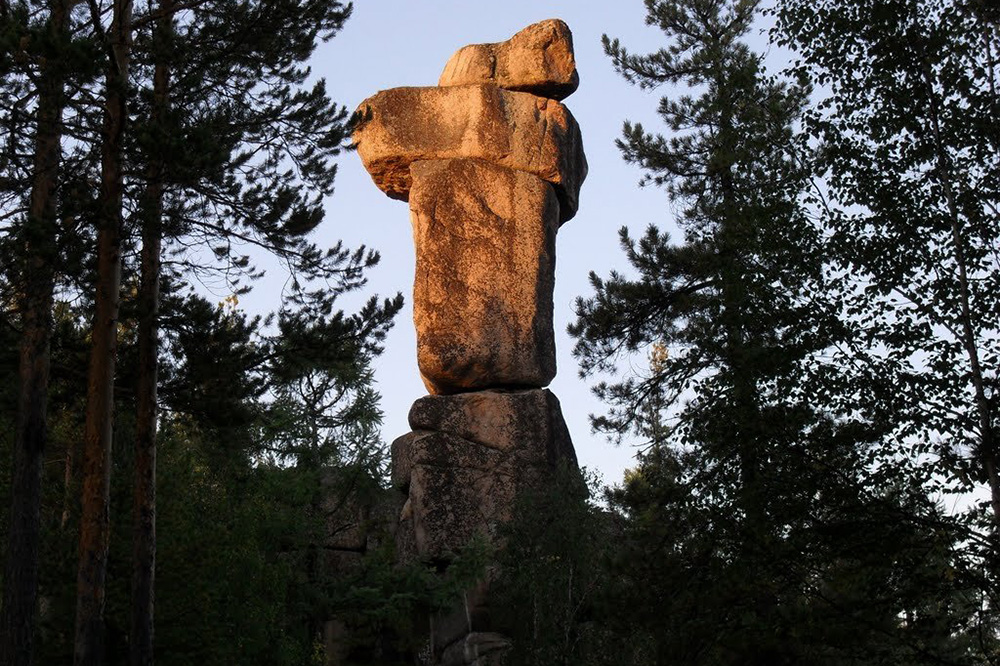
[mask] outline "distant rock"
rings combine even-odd
[[[511,646],[510,639],[498,633],[492,632],[474,632],[457,641],[445,649],[440,662],[440,666],[500,666],[505,663],[504,655]]]
[[[460,599],[450,608],[438,611],[429,618],[431,627],[431,637],[434,645],[441,651],[473,633],[489,632],[495,628],[489,601],[490,573],[486,578],[465,591]]]
[[[410,165],[416,161],[458,158],[480,158],[501,166],[531,174],[554,185],[560,204],[559,219],[563,222],[572,218],[577,211],[579,190],[588,170],[578,125],[566,107],[556,101],[524,93],[503,90],[489,84],[454,87],[404,87],[383,91],[362,102],[357,110],[362,118],[352,137],[358,153],[376,185],[391,198],[408,200],[411,184]]]
[[[550,19],[526,27],[505,42],[469,45],[458,50],[447,63],[439,81],[438,86],[453,86],[483,83],[490,83],[509,90],[520,91],[558,100],[564,99],[577,89],[579,82],[570,30],[562,20]]]

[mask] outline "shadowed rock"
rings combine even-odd
[[[409,425],[415,430],[443,432],[502,451],[516,452],[523,465],[547,465],[551,470],[564,463],[576,466],[576,455],[556,396],[547,389],[518,391],[483,391],[449,396],[433,395],[418,399],[412,406],[409,413]]]
[[[551,19],[528,26],[505,42],[469,45],[458,50],[448,62],[439,80],[438,86],[452,86],[485,83],[490,83],[509,90],[528,92],[540,96],[560,100],[572,94],[577,88],[579,82],[570,30],[562,20]]]
[[[508,392],[488,391],[449,396],[427,396],[414,403],[409,416],[414,431],[396,439],[392,445],[392,484],[408,497],[400,518],[397,542],[402,559],[427,558],[446,562],[477,534],[495,543],[497,525],[510,520],[517,495],[551,482],[560,466],[576,467],[576,458],[557,398],[546,389]]]
[[[495,471],[502,474],[514,474],[518,466],[518,459],[509,452],[501,451],[465,440],[450,433],[427,431],[413,431],[394,440],[391,445],[392,463],[391,479],[394,486],[404,491],[410,487],[413,470],[418,466],[447,468],[452,467],[460,467],[467,470],[487,473]]]
[[[577,211],[579,190],[588,170],[578,126],[567,108],[558,102],[528,94],[503,90],[490,84],[453,87],[405,87],[383,91],[362,102],[358,110],[362,118],[352,137],[359,154],[376,185],[390,197],[405,200],[409,197],[411,185],[410,165],[416,161],[458,158],[479,158],[502,166],[534,175],[554,185],[560,204],[560,221],[570,220]]]
[[[555,377],[556,365],[552,318],[555,258],[555,239],[559,208],[550,185],[531,175],[478,160],[438,160],[413,163],[410,208],[417,255],[413,302],[420,371],[429,392],[439,394],[502,387],[542,387]]]
[[[417,558],[441,562],[448,562],[477,536],[493,541],[499,524],[510,520],[517,491],[530,479],[537,482],[539,470],[520,468],[514,456],[443,433],[415,432],[393,441],[393,480],[407,493],[407,501],[400,518],[399,532],[412,532],[412,547]],[[401,553],[404,560],[412,554]]]
[[[511,646],[510,639],[498,633],[492,632],[474,632],[457,641],[445,649],[440,662],[441,666],[500,666],[505,663],[504,656],[506,652]]]
[[[486,578],[465,591],[460,600],[449,609],[437,612],[430,617],[431,633],[434,646],[441,650],[473,633],[486,632],[495,629],[489,602],[490,572]]]

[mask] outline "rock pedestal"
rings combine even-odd
[[[392,484],[405,498],[395,538],[400,559],[445,566],[477,536],[501,547],[498,527],[511,519],[515,500],[521,492],[550,483],[557,468],[576,465],[575,453],[556,397],[545,388],[556,374],[552,313],[557,229],[575,215],[587,168],[578,125],[560,101],[576,89],[578,82],[570,31],[561,20],[548,20],[526,28],[505,42],[462,47],[448,62],[437,87],[398,88],[380,92],[361,104],[354,143],[375,184],[391,198],[409,201],[417,259],[413,301],[419,371],[430,394],[414,403],[409,416],[411,431],[392,443]],[[463,665],[496,663],[510,642],[490,624],[488,583],[469,591],[457,612],[432,618],[428,646],[434,664]]]

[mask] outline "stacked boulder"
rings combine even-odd
[[[557,373],[552,314],[556,230],[576,213],[579,190],[587,171],[578,125],[560,101],[576,89],[578,80],[569,28],[560,20],[548,20],[526,28],[504,43],[464,46],[448,62],[437,87],[398,88],[381,92],[361,103],[354,143],[375,184],[390,197],[409,201],[416,252],[416,272],[413,301],[419,371],[430,395],[416,400],[409,414],[410,432],[392,443],[392,482],[405,496],[396,536],[399,557],[445,565],[477,535],[496,543],[497,527],[511,518],[515,498],[524,491],[548,483],[559,466],[576,467],[575,453],[556,397],[545,388]],[[440,664],[487,663],[485,655],[507,644],[489,623],[487,594],[480,589],[455,618],[440,617],[431,633],[433,661]]]

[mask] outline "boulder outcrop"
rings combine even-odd
[[[561,466],[576,467],[575,453],[556,397],[549,390],[508,391],[484,391],[451,396],[428,396],[420,399],[410,408],[410,426],[415,429],[392,442],[392,483],[407,496],[399,530],[406,533],[401,555],[445,562],[477,536],[495,542],[498,526],[510,519],[514,501],[519,492],[547,483]]]
[[[544,467],[555,470],[560,464],[576,465],[575,453],[559,402],[555,395],[547,389],[536,390],[510,391],[488,390],[448,396],[431,395],[418,399],[412,406],[409,413],[409,426],[416,431],[443,432],[486,447],[512,453],[517,456],[521,465]]]

